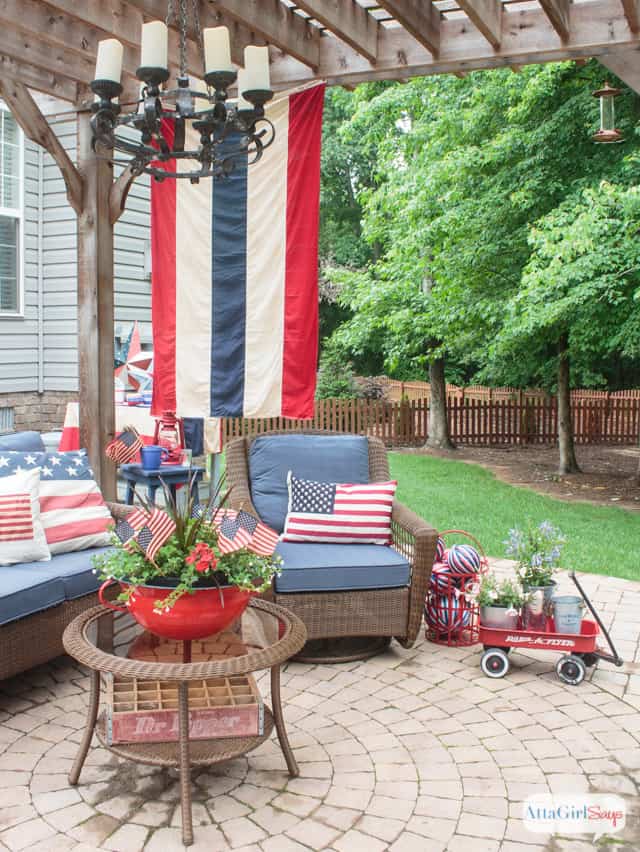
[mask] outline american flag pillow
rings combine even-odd
[[[294,542],[391,544],[391,514],[397,482],[393,481],[364,484],[340,484],[319,482],[296,478],[290,470],[287,478],[289,494],[289,502],[282,540]]]
[[[0,479],[0,565],[8,565],[25,562],[47,561],[51,558],[40,518],[38,494],[39,478],[39,469],[30,470]]]
[[[89,548],[108,546],[112,542],[108,529],[113,520],[96,483],[85,452],[81,450],[76,452],[60,453],[26,452],[0,452],[0,477],[40,468],[40,511],[47,542],[52,555]]]

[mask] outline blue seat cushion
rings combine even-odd
[[[249,456],[249,476],[251,487],[252,502],[263,521],[278,532],[282,532],[288,508],[287,474],[290,469],[296,477],[325,482],[354,483],[367,483],[369,479],[369,458],[367,438],[362,436],[342,435],[314,435],[292,434],[284,435],[261,436],[253,441]]]
[[[49,562],[44,564],[43,571],[53,577],[59,578],[63,581],[65,600],[71,600],[96,591],[101,583],[93,572],[94,567],[92,557],[98,554],[105,554],[111,551],[111,547],[93,548],[78,551],[61,553],[53,556]]]
[[[45,452],[45,446],[42,440],[40,433],[35,431],[23,431],[0,436],[0,451]]]
[[[28,616],[51,607],[96,591],[101,583],[92,572],[93,568],[91,557],[95,554],[108,552],[111,548],[97,548],[56,555],[48,562],[23,563],[0,568],[0,625]]]
[[[409,585],[411,571],[409,562],[392,547],[363,544],[324,544],[279,542],[275,550],[284,560],[282,574],[274,580],[276,593],[299,592],[324,592],[354,590],[371,590],[385,588],[401,588]]]
[[[1,567],[0,572],[0,624],[5,624],[30,615],[61,603],[65,600],[64,584],[62,579],[42,570],[43,562],[33,562]]]

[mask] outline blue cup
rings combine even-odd
[[[162,461],[168,457],[169,451],[162,447],[155,445],[144,446],[140,451],[142,463],[142,469],[147,472],[154,471],[159,469]]]

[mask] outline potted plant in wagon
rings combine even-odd
[[[523,610],[523,627],[544,630],[546,626],[546,619],[556,584],[553,575],[559,564],[562,547],[566,540],[559,529],[546,520],[536,526],[530,525],[525,533],[516,527],[509,531],[509,537],[506,543],[506,555],[516,559],[518,563],[516,571],[523,589],[527,596]]]
[[[471,596],[480,608],[480,623],[485,627],[501,629],[516,629],[521,609],[525,602],[526,597],[519,583],[507,577],[500,582],[494,574],[488,574],[483,576],[476,588],[472,589]]]
[[[162,637],[186,641],[208,637],[225,629],[243,613],[252,594],[266,590],[281,567],[282,560],[274,551],[279,535],[248,513],[223,509],[228,492],[216,507],[221,489],[219,487],[205,506],[195,506],[191,498],[179,509],[166,487],[167,511],[144,504],[116,524],[113,535],[114,550],[94,558],[95,571],[104,582],[99,593],[101,602],[112,608],[127,611],[146,629]],[[105,589],[113,582],[119,583],[120,593],[115,603],[104,597]]]

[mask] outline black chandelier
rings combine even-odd
[[[276,136],[273,124],[264,116],[264,105],[274,96],[270,86],[268,47],[248,46],[244,50],[245,67],[237,72],[231,62],[228,27],[200,28],[198,0],[193,0],[193,23],[203,61],[203,80],[190,81],[187,72],[187,0],[180,0],[177,13],[173,1],[169,0],[166,21],[152,21],[142,26],[141,63],[135,74],[142,83],[139,101],[120,105],[123,46],[116,38],[99,42],[95,76],[91,88],[96,95],[92,110],[93,147],[97,154],[117,163],[129,166],[135,176],[146,173],[161,181],[167,178],[187,178],[196,184],[202,177],[221,177],[230,174],[238,160],[256,163]],[[176,88],[161,89],[169,78],[168,57],[168,26],[173,20],[178,24],[180,39],[180,71]],[[227,90],[237,80],[238,98],[235,103],[228,99]],[[167,120],[172,122],[173,134],[166,133]],[[115,157],[113,151],[127,155],[127,159]],[[184,169],[179,166],[184,160],[188,163]],[[176,164],[171,171],[171,160]]]

